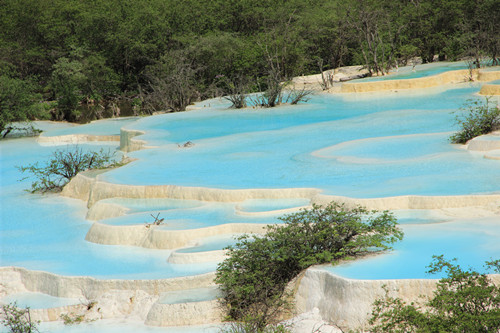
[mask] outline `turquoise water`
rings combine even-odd
[[[24,308],[28,307],[31,309],[44,309],[57,307],[61,307],[71,305],[77,305],[82,303],[78,299],[68,298],[56,297],[41,293],[31,292],[25,292],[23,293],[19,293],[13,294],[0,298],[0,301],[7,304],[14,302],[14,300],[19,308]]]
[[[310,205],[310,199],[297,198],[295,199],[250,199],[245,201],[238,205],[238,209],[244,212],[256,213],[265,212],[271,212],[277,210],[296,208]]]
[[[481,87],[476,84],[462,84],[456,89],[441,91],[432,90],[418,94],[403,93],[371,94],[360,96],[318,95],[306,106],[286,106],[276,109],[243,110],[207,109],[142,119],[132,127],[152,132],[142,137],[160,148],[143,150],[129,154],[140,160],[102,175],[102,179],[115,183],[144,185],[167,184],[232,189],[259,188],[320,188],[326,193],[357,197],[374,197],[404,195],[450,195],[494,193],[498,192],[499,173],[495,167],[498,162],[484,160],[481,156],[471,154],[448,142],[448,136],[456,129],[454,112]],[[342,145],[351,145],[339,154],[341,159],[326,155],[317,156],[314,152]],[[192,141],[195,146],[188,148],[178,148],[177,143]]]
[[[111,198],[100,201],[103,203],[107,203],[116,204],[128,208],[130,213],[146,212],[153,211],[161,211],[177,209],[186,209],[198,207],[202,206],[204,204],[200,201],[194,200],[185,200],[165,198],[137,199],[127,198]]]
[[[404,240],[394,246],[395,250],[386,254],[364,259],[333,267],[323,267],[327,270],[345,277],[357,279],[402,279],[425,278],[440,278],[445,274],[432,275],[426,273],[434,255],[443,255],[448,259],[457,258],[460,265],[465,269],[472,268],[481,272],[484,271],[484,262],[493,259],[498,259],[500,255],[500,219],[496,218],[477,218],[429,224],[402,225],[405,235]]]
[[[229,110],[226,101],[212,100],[198,104],[199,110],[144,118],[98,122],[84,126],[59,128],[47,126],[47,136],[75,133],[102,134],[118,134],[120,126],[147,131],[141,138],[159,147],[130,153],[137,161],[98,176],[104,180],[118,184],[151,185],[166,184],[230,189],[267,188],[317,188],[328,194],[365,198],[404,195],[450,195],[500,193],[500,161],[486,159],[449,143],[447,137],[456,129],[454,112],[479,90],[480,84],[466,83],[447,90],[432,89],[415,92],[336,95],[317,95],[307,104],[268,109]],[[17,182],[21,176],[15,166],[45,160],[57,146],[38,144],[34,138],[0,141],[0,266],[12,265],[67,275],[87,275],[100,278],[151,279],[199,274],[215,270],[215,264],[177,265],[166,263],[171,251],[93,244],[83,240],[92,223],[84,219],[86,208],[83,202],[54,195],[31,195],[22,190],[29,187],[29,180]],[[485,257],[498,256],[500,252],[494,240],[498,239],[498,220],[468,220],[469,229],[462,226],[463,222],[419,212],[402,214],[407,238],[389,255],[377,257],[375,264],[362,260],[357,268],[343,270],[341,274],[363,278],[405,276],[418,278],[433,254],[443,253],[461,258],[466,263],[478,263]],[[106,200],[131,209],[125,216],[99,221],[113,225],[138,225],[153,221],[150,214],[166,219],[160,229],[169,230],[201,228],[226,223],[277,223],[276,214],[254,217],[237,214],[237,206],[247,212],[266,212],[278,209],[297,207],[308,203],[301,199],[285,201],[257,200],[238,203],[213,203],[164,199],[144,200],[115,198]],[[86,149],[117,148],[108,144],[80,145]],[[222,242],[205,243],[206,248],[222,247]],[[195,146],[180,149],[178,145],[191,140]],[[207,250],[201,245],[198,250]]]
[[[161,207],[155,207],[161,209],[153,209],[137,213],[128,214],[123,216],[101,220],[100,223],[112,225],[143,225],[154,222],[154,218],[150,215],[156,216],[159,214],[159,219],[164,218],[164,222],[155,228],[161,230],[182,230],[202,228],[219,225],[225,223],[264,223],[268,224],[276,222],[276,217],[281,214],[260,217],[248,216],[240,216],[235,213],[235,203],[205,203],[195,207],[190,207],[182,209],[170,209],[162,210]]]
[[[152,251],[140,248],[121,246],[109,246],[90,243],[83,240],[92,223],[84,219],[87,208],[82,201],[63,197],[54,194],[40,195],[29,194],[23,190],[30,187],[30,180],[18,181],[22,176],[15,167],[47,159],[55,149],[60,147],[38,145],[34,138],[7,140],[0,142],[0,188],[0,266],[20,266],[30,269],[47,271],[59,274],[75,276],[92,276],[97,278],[154,279],[199,274],[215,270],[215,264],[179,265],[170,264],[165,261],[171,252],[163,250]],[[79,145],[84,149],[100,149],[100,145]]]
[[[415,67],[409,66],[402,67],[397,70],[393,69],[389,75],[367,78],[354,81],[357,82],[368,82],[388,80],[403,79],[409,79],[425,77],[440,74],[449,71],[456,70],[467,69],[468,67],[467,63],[463,62],[459,62],[447,63],[440,62],[438,63],[433,63],[416,65]]]

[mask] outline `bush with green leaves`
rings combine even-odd
[[[245,321],[241,322],[233,322],[221,328],[220,333],[291,333],[291,330],[287,327],[281,324],[271,325],[261,328],[256,327],[255,323],[251,321]]]
[[[98,151],[94,151],[84,152],[82,148],[77,146],[63,150],[58,150],[54,151],[50,160],[40,165],[38,162],[25,166],[17,167],[22,172],[31,174],[37,179],[32,182],[30,192],[34,193],[56,192],[61,191],[64,186],[75,176],[80,172],[91,169],[99,169],[111,167],[119,165],[114,158],[114,154],[107,150],[102,149]],[[22,180],[29,178],[25,176]]]
[[[486,98],[484,102],[477,100],[469,100],[461,109],[461,113],[456,118],[456,122],[461,128],[458,132],[453,134],[450,138],[451,142],[459,144],[464,144],[471,139],[475,137],[489,133],[500,128],[500,109],[498,105],[491,102],[490,98]]]
[[[500,286],[495,285],[487,275],[470,269],[465,271],[458,265],[444,259],[442,255],[433,257],[434,261],[429,267],[429,273],[437,273],[444,270],[448,276],[438,281],[436,290],[432,299],[428,299],[422,306],[414,303],[408,304],[398,298],[387,297],[376,301],[370,322],[373,326],[372,333],[385,332],[472,332],[479,333],[500,332]],[[486,262],[486,267],[500,273],[500,260]]]
[[[344,259],[372,252],[390,249],[391,244],[402,239],[403,233],[398,227],[395,217],[388,211],[378,212],[359,207],[350,209],[343,205],[335,203],[331,203],[324,207],[315,205],[310,209],[306,209],[280,218],[285,224],[268,226],[266,234],[262,236],[250,235],[241,236],[236,244],[228,247],[228,258],[218,265],[215,280],[222,292],[221,304],[227,311],[228,319],[249,322],[256,327],[256,331],[264,329],[268,323],[274,323],[290,304],[288,300],[287,284],[303,270],[314,264],[332,263]]]
[[[22,309],[18,307],[16,302],[12,302],[14,303],[2,305],[0,314],[1,316],[0,323],[5,327],[9,329],[9,332],[16,333],[32,333],[39,332],[38,327],[39,322],[31,319],[30,309],[28,308]]]
[[[40,103],[41,99],[41,95],[36,93],[36,84],[31,80],[23,80],[5,75],[0,75],[0,133],[3,138],[13,130],[18,129],[19,126],[13,126],[13,122],[22,122],[42,118],[46,118],[48,114],[44,109],[44,105]]]

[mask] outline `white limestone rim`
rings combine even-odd
[[[41,271],[36,271],[18,267],[1,267],[0,272],[0,294],[4,296],[24,292],[31,292],[42,293],[56,297],[63,297],[78,298],[81,304],[41,309],[31,309],[33,320],[50,321],[60,320],[61,314],[78,315],[83,315],[85,320],[120,318],[124,319],[137,318],[142,321],[146,319],[153,306],[159,299],[161,293],[197,288],[214,287],[215,272],[192,276],[152,280],[120,280],[116,279],[102,280],[83,276],[69,277]],[[177,321],[188,320],[193,315],[188,312],[184,312],[177,315]],[[90,310],[87,305],[91,302],[95,304]],[[179,303],[180,308],[187,306]]]
[[[140,279],[131,280],[115,279],[98,279],[86,276],[64,276],[43,271],[31,270],[19,267],[0,267],[0,285],[3,296],[23,292],[37,292],[56,297],[87,299],[89,300],[98,298],[101,295],[110,291],[141,291],[148,294],[157,296],[161,293],[165,292],[196,288],[208,287],[214,285],[215,272],[189,276],[161,279],[148,280]]]
[[[212,251],[208,251],[188,253],[173,251],[167,260],[169,263],[176,264],[191,264],[196,263],[217,262],[221,262],[227,258],[227,250],[214,250]]]
[[[438,153],[428,154],[416,157],[408,158],[391,159],[381,158],[367,158],[351,156],[347,156],[340,154],[331,154],[334,152],[355,145],[377,141],[382,141],[398,139],[414,138],[434,136],[448,134],[450,135],[454,132],[443,132],[441,133],[430,133],[410,134],[390,136],[373,137],[346,141],[319,149],[311,152],[311,155],[315,157],[329,159],[335,159],[343,162],[361,164],[388,164],[393,163],[396,161],[413,161],[433,158],[444,153]]]
[[[116,203],[105,202],[105,199],[104,199],[97,202],[92,206],[88,209],[86,216],[86,220],[96,221],[116,217],[127,215],[131,210],[130,208],[121,205]],[[306,209],[312,207],[310,205],[306,205],[283,209],[265,211],[255,212],[248,212],[242,209],[240,205],[236,203],[235,208],[235,215],[254,217],[261,217],[294,213],[303,209]]]
[[[261,234],[265,232],[267,224],[235,223],[230,223],[196,229],[176,230],[164,230],[154,226],[147,228],[143,225],[137,225],[119,226],[109,225],[98,222],[94,222],[87,234],[85,240],[93,243],[109,245],[124,245],[155,249],[176,249],[188,246],[196,239],[220,235],[250,233]]]
[[[297,212],[301,210],[308,209],[312,207],[311,205],[304,205],[290,208],[273,210],[265,211],[251,212],[245,211],[238,203],[235,207],[235,214],[242,216],[257,217],[269,216],[274,215],[280,214],[281,215],[289,214]]]
[[[341,93],[352,93],[369,92],[389,90],[412,89],[428,88],[446,84],[465,82],[472,80],[477,81],[490,81],[500,79],[500,71],[482,71],[477,69],[471,70],[466,69],[460,70],[449,71],[430,76],[410,79],[402,79],[386,80],[362,82],[353,82],[343,83],[341,87]]]
[[[368,321],[371,316],[372,305],[375,300],[386,296],[386,289],[389,297],[398,297],[407,302],[418,301],[420,296],[431,297],[436,287],[437,279],[415,279],[359,280],[344,278],[333,273],[317,267],[307,269],[304,276],[300,281],[295,298],[296,313],[303,313],[318,308],[321,316],[324,321],[332,323],[346,330],[365,330],[369,329]],[[500,274],[489,275],[496,285],[500,285]]]
[[[120,135],[102,135],[80,134],[72,134],[57,136],[46,136],[45,137],[43,133],[37,138],[37,142],[42,144],[46,143],[51,144],[75,144],[87,142],[94,142],[101,141],[112,142],[116,142],[120,141]]]
[[[30,316],[33,321],[39,321],[43,322],[56,321],[61,320],[61,315],[65,314],[76,313],[81,313],[84,309],[84,304],[79,304],[77,305],[71,305],[60,307],[51,308],[43,309],[30,309]]]
[[[97,201],[93,206],[88,209],[86,216],[87,220],[95,221],[105,219],[122,216],[126,215],[131,209],[116,203],[112,203],[100,201]]]
[[[484,155],[484,158],[489,159],[496,160],[500,160],[500,149],[495,150],[489,151]]]
[[[88,202],[88,207],[92,207],[99,200],[118,197],[123,198],[166,198],[224,202],[239,202],[250,199],[308,198],[312,203],[324,205],[331,201],[343,202],[347,204],[362,205],[369,209],[432,209],[480,206],[489,206],[499,202],[500,194],[455,195],[445,196],[426,196],[410,195],[375,198],[353,198],[342,196],[321,194],[319,189],[306,188],[270,189],[244,189],[232,190],[197,187],[188,187],[173,185],[127,185],[106,183],[80,173],[63,189],[62,195],[83,200]]]
[[[473,207],[481,207],[487,210],[496,211],[500,202],[500,194],[478,195],[441,196],[423,196],[411,195],[376,198],[353,198],[341,196],[329,195],[320,194],[312,198],[311,203],[319,205],[325,205],[333,201],[346,205],[347,207],[362,206],[370,210],[396,210],[419,209],[443,209]]]
[[[500,131],[495,131],[484,135],[482,135],[469,140],[465,146],[468,150],[473,151],[486,152],[500,149]],[[493,138],[496,137],[496,141],[495,138]]]
[[[144,131],[125,128],[120,128],[120,150],[127,152],[131,152],[151,148],[155,148],[155,146],[148,146],[147,141],[140,139],[136,138],[137,136],[141,136],[147,133]]]
[[[121,198],[135,198],[139,199],[150,198],[164,198],[181,199],[205,201],[228,202],[237,202],[251,199],[310,198],[321,191],[313,188],[289,188],[267,189],[220,189],[200,187],[191,187],[172,185],[132,185],[116,184],[100,181],[98,176],[93,178],[84,172],[77,175],[66,185],[61,193],[64,196],[80,199],[87,202],[89,208],[97,202],[104,199],[120,197]]]
[[[499,96],[500,94],[500,84],[484,84],[481,88],[479,92],[480,95],[491,96]]]
[[[151,308],[145,321],[145,325],[158,326],[181,326],[207,324],[221,323],[223,319],[223,313],[217,300],[211,300],[209,301],[194,302],[173,304],[163,304],[156,302]]]

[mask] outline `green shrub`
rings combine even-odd
[[[119,164],[114,159],[114,153],[105,150],[85,152],[77,146],[72,149],[54,151],[50,160],[40,166],[38,162],[27,166],[17,167],[22,173],[27,172],[33,175],[37,179],[32,182],[30,192],[34,193],[39,192],[43,193],[48,192],[54,192],[61,191],[64,186],[75,176],[80,172],[90,169],[97,169],[115,166]],[[29,178],[25,176],[22,180]]]
[[[429,300],[422,306],[412,303],[408,305],[400,299],[387,297],[376,301],[370,322],[373,326],[371,332],[473,332],[478,333],[485,332],[500,332],[500,287],[493,284],[488,276],[472,270],[464,271],[460,266],[452,264],[441,256],[434,256],[434,261],[430,266],[430,273],[440,272],[444,269],[448,276],[440,280],[437,285],[433,298]],[[489,269],[493,268],[500,273],[500,260],[486,262]]]
[[[46,118],[48,113],[44,109],[43,103],[40,103],[41,95],[35,92],[37,87],[33,80],[28,79],[24,80],[11,77],[7,75],[0,75],[0,133],[1,137],[5,137],[13,130],[20,126],[13,126],[13,122],[23,122],[36,119]]]
[[[464,144],[472,138],[492,132],[500,127],[500,108],[496,105],[490,102],[490,98],[486,98],[484,103],[478,100],[471,100],[466,103],[464,107],[461,108],[462,113],[456,117],[456,123],[462,128],[456,133],[450,137],[451,142],[459,144]]]
[[[290,333],[291,331],[290,329],[282,325],[269,325],[261,329],[257,328],[251,320],[248,320],[243,322],[233,322],[227,325],[221,329],[220,333]]]
[[[303,270],[314,264],[330,263],[345,258],[359,255],[364,253],[389,249],[391,244],[402,239],[403,233],[397,226],[396,220],[392,214],[386,211],[382,212],[368,211],[361,207],[351,209],[336,203],[331,203],[325,207],[315,205],[311,208],[279,218],[286,224],[282,225],[271,225],[264,236],[255,236],[245,235],[239,238],[236,245],[228,247],[228,258],[218,265],[215,282],[219,284],[223,294],[221,304],[227,310],[229,319],[250,321],[257,329],[263,329],[267,324],[275,322],[288,305],[286,288],[287,284]]]
[[[1,310],[1,316],[0,323],[5,327],[9,329],[9,332],[16,333],[32,333],[39,332],[38,327],[39,322],[31,320],[30,309],[28,308],[22,309],[17,307],[17,303],[15,301],[14,303],[2,305]]]

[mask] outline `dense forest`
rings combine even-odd
[[[119,113],[121,103],[126,101],[134,113],[150,113],[160,110],[180,111],[194,101],[230,93],[239,90],[255,91],[265,89],[270,76],[284,80],[293,76],[316,73],[328,69],[349,65],[365,65],[371,73],[384,73],[397,64],[405,64],[409,59],[420,57],[423,62],[432,62],[436,55],[442,60],[489,57],[491,63],[497,62],[500,55],[500,3],[495,0],[211,0],[0,0],[0,132],[13,121],[33,118],[75,121],[87,120],[79,110],[86,106],[93,112],[92,117],[97,118]]]

